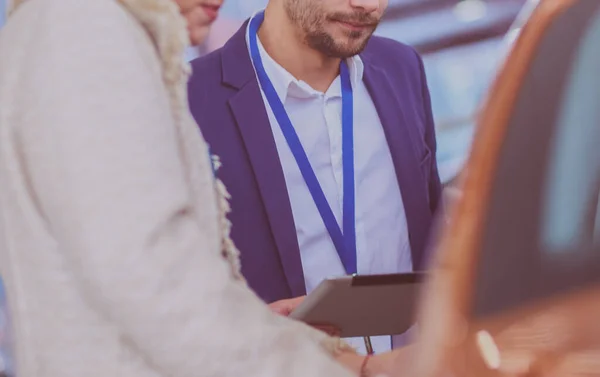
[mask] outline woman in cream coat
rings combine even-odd
[[[183,57],[189,37],[184,16],[192,13],[196,0],[21,0],[14,3],[12,15],[0,35],[0,272],[6,284],[13,331],[17,377],[144,377],[253,376],[268,377],[351,376],[360,369],[364,361],[338,340],[274,314],[246,287],[239,273],[238,253],[229,238],[227,194],[224,186],[214,181],[213,168],[218,167],[187,110],[186,85],[188,70]],[[372,372],[383,371],[395,356],[387,355],[370,359]]]

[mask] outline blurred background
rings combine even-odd
[[[519,17],[525,17],[529,10],[538,1],[530,1],[525,8],[525,0],[389,0],[389,9],[376,34],[403,42],[415,47],[423,57],[428,77],[437,129],[438,150],[437,155],[441,178],[444,184],[451,187],[456,180],[468,157],[475,130],[475,119],[480,105],[509,46],[519,29]],[[267,0],[226,0],[206,45],[188,50],[188,60],[220,47],[253,13],[265,7]],[[11,372],[8,344],[8,320],[5,314],[5,295],[0,279],[0,377]],[[6,0],[0,0],[0,28],[5,21]]]

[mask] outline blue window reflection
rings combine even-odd
[[[6,304],[6,299],[4,287],[0,278],[0,377],[9,376],[12,374],[12,369],[10,353],[10,346],[9,331],[10,329]]]
[[[447,49],[423,57],[431,94],[433,110],[436,123],[438,147],[437,158],[442,182],[447,182],[453,179],[461,170],[468,157],[475,130],[475,118],[482,99],[486,94],[497,71],[497,66],[503,54],[503,38],[495,38],[481,42],[455,48]]]
[[[0,27],[2,27],[4,23],[4,21],[6,17],[6,9],[7,7],[6,0],[0,0]]]

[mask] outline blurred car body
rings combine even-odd
[[[600,74],[600,2],[596,0],[544,0],[519,24],[516,38],[488,97],[478,124],[478,131],[465,179],[462,196],[454,210],[450,225],[442,238],[431,280],[425,293],[420,324],[422,331],[419,377],[438,377],[443,371],[462,376],[600,376],[600,267],[600,150],[597,146],[600,135]]]

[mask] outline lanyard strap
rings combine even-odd
[[[249,41],[251,57],[263,92],[280,127],[290,149],[294,156],[302,175],[332,240],[347,274],[351,275],[357,273],[356,239],[355,220],[355,192],[354,159],[353,110],[353,95],[348,66],[343,59],[340,65],[340,72],[342,91],[342,149],[343,171],[343,233],[340,228],[306,153],[287,113],[264,67],[259,50],[257,33],[264,19],[264,12],[260,12],[250,21],[249,30]]]

